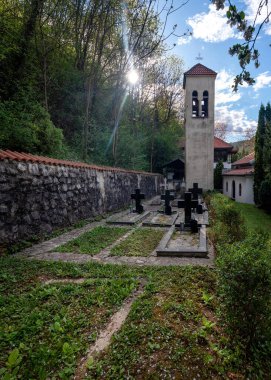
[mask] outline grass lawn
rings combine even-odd
[[[247,227],[252,230],[259,229],[259,228],[271,234],[271,215],[258,208],[254,205],[238,203],[236,202],[235,204],[237,208],[241,211],[244,217]]]
[[[69,263],[29,261],[12,258],[1,258],[0,266],[0,379],[72,379],[79,361],[85,356],[88,348],[95,340],[99,332],[108,322],[110,317],[137,286],[140,278],[145,278],[147,283],[144,292],[134,303],[127,319],[121,329],[114,337],[112,343],[106,351],[89,364],[88,379],[209,379],[244,379],[240,374],[244,368],[240,363],[240,346],[233,353],[230,349],[230,343],[219,324],[215,314],[217,303],[215,294],[216,274],[213,269],[201,267],[149,267],[137,268],[115,265],[100,265],[96,263],[77,265]],[[41,279],[62,278],[86,278],[90,279],[82,284],[57,283],[45,285]],[[263,371],[268,371],[266,362],[262,367]]]
[[[116,256],[146,256],[150,255],[159,243],[165,232],[165,231],[160,229],[146,228],[136,229],[128,238],[121,242],[111,250],[111,255]]]
[[[62,264],[44,264],[8,259],[1,259],[0,268],[0,378],[5,379],[2,372],[5,371],[6,379],[71,379],[77,364],[78,358],[84,355],[88,346],[95,340],[99,331],[108,321],[111,315],[119,308],[123,301],[137,285],[137,280],[129,274],[128,270],[124,277],[117,269],[108,271],[108,268],[95,270],[95,265],[88,271],[83,271],[79,267]],[[81,285],[68,283],[45,285],[39,280],[40,276],[47,278],[69,276],[69,277],[92,276],[92,279]]]
[[[81,253],[85,254],[94,255],[98,253],[119,238],[129,231],[129,229],[124,227],[114,227],[100,226],[95,228],[90,231],[83,234],[77,238],[55,249],[55,251],[60,252],[68,252]]]

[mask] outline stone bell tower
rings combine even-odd
[[[185,175],[186,189],[193,187],[193,183],[197,183],[204,191],[213,189],[214,151],[214,109],[215,87],[215,81],[217,73],[201,64],[197,64],[184,74],[185,104]]]

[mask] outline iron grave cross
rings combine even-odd
[[[145,194],[141,194],[140,191],[140,189],[135,189],[135,193],[133,194],[131,194],[131,199],[135,199],[136,209],[132,211],[137,213],[141,214],[144,210],[142,205],[141,204],[141,199],[145,199]]]
[[[198,199],[198,195],[203,193],[203,192],[202,188],[200,188],[198,187],[198,183],[193,183],[193,188],[189,188],[191,189],[187,190],[193,194],[193,200]]]
[[[172,209],[171,211],[170,201],[173,200],[174,200],[174,196],[170,194],[170,190],[166,190],[165,193],[166,194],[161,195],[161,199],[165,201],[165,214],[167,215],[171,215]]]
[[[190,227],[191,215],[191,209],[197,207],[198,201],[199,200],[192,200],[192,193],[190,192],[185,192],[185,196],[184,200],[182,200],[178,201],[178,208],[184,208],[185,210],[185,225],[189,225]]]

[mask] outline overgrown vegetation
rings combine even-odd
[[[0,259],[0,320],[0,378],[4,380],[19,379],[39,379],[44,380],[50,378],[71,379],[77,366],[78,359],[84,355],[89,345],[95,340],[100,329],[108,322],[111,315],[119,308],[123,301],[137,285],[138,281],[129,274],[129,269],[124,276],[118,268],[97,267],[93,265],[84,268],[79,266],[62,264],[46,264],[8,259]],[[42,278],[54,277],[58,278],[67,277],[73,278],[84,276],[89,278],[84,284],[74,284],[73,283],[44,285]]]
[[[148,256],[152,253],[159,243],[165,232],[165,231],[160,229],[146,228],[137,229],[127,238],[114,247],[111,251],[111,255],[116,256]]]
[[[124,227],[117,227],[99,226],[92,229],[92,230],[81,235],[77,238],[70,241],[65,244],[60,246],[55,249],[55,251],[62,252],[66,252],[81,253],[85,254],[94,255],[98,253],[119,238],[129,231],[129,229]]]
[[[0,28],[1,32],[0,51],[0,149],[10,149],[65,158],[153,171],[158,171],[167,162],[179,155],[178,141],[182,133],[181,109],[182,103],[182,92],[181,87],[183,64],[181,59],[166,54],[165,39],[163,24],[173,9],[161,4],[160,11],[152,0],[144,0],[139,2],[114,0],[81,1],[27,0],[8,0],[0,3]],[[138,70],[140,81],[135,85],[129,85],[126,74],[132,69]]]
[[[203,379],[217,378],[222,380],[229,372],[236,374],[235,364],[238,360],[227,348],[228,340],[219,326],[215,314],[216,303],[215,286],[216,276],[212,269],[196,267],[142,268],[94,264],[80,265],[61,263],[47,263],[6,258],[0,260],[1,319],[0,332],[0,360],[1,376],[6,379],[15,378],[36,378],[41,379],[54,378],[71,379],[81,358],[85,356],[88,348],[95,340],[101,328],[108,322],[111,315],[131,293],[137,285],[139,276],[148,279],[143,295],[135,302],[124,326],[114,338],[109,350],[89,364],[88,378],[98,378],[117,379],[130,377],[139,378],[150,378],[160,373],[166,378],[172,378],[180,374],[185,378],[194,378],[198,374]],[[43,284],[43,279],[80,278],[85,277],[87,281],[82,284]]]
[[[271,351],[271,336],[270,332],[271,310],[271,248],[268,244],[269,234],[259,229],[257,232],[245,229],[245,222],[240,210],[232,200],[220,194],[214,194],[210,201],[212,220],[210,235],[215,244],[217,256],[218,290],[220,315],[231,338],[231,348],[242,347],[240,360],[246,367],[246,376],[252,376],[256,378],[266,378],[262,369],[264,361],[268,361]],[[271,370],[267,364],[269,372]]]

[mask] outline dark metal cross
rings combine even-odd
[[[185,192],[184,199],[185,200],[182,200],[178,201],[178,208],[184,208],[185,212],[185,225],[190,225],[191,217],[191,209],[197,207],[198,201],[199,200],[192,200],[192,193],[190,192]]]
[[[170,204],[170,201],[173,200],[174,200],[174,196],[170,194],[170,190],[166,190],[165,193],[166,194],[161,195],[161,199],[165,201],[165,214],[167,215],[171,215],[172,211]]]
[[[137,213],[141,214],[144,210],[143,206],[141,204],[141,199],[145,199],[145,194],[142,194],[140,193],[140,189],[135,189],[135,193],[133,194],[131,194],[131,199],[135,199],[136,209],[132,211]]]
[[[192,193],[193,196],[193,200],[196,200],[194,199],[198,200],[198,195],[203,193],[203,189],[198,187],[198,183],[193,183],[193,188],[188,189],[188,191]]]

